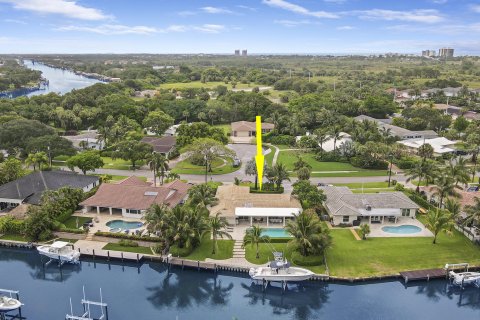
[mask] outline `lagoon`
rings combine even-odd
[[[69,298],[72,298],[74,311],[79,314],[81,310],[82,287],[85,286],[88,299],[99,299],[99,289],[102,288],[104,301],[108,303],[110,320],[143,319],[287,319],[291,320],[324,319],[480,319],[480,289],[473,287],[462,290],[450,286],[444,279],[427,282],[411,282],[407,287],[401,281],[369,282],[354,284],[307,282],[302,285],[291,285],[284,294],[277,284],[263,292],[261,286],[255,285],[246,275],[234,273],[217,273],[190,270],[174,267],[169,272],[165,264],[150,262],[139,264],[83,259],[80,265],[65,265],[60,269],[54,263],[44,268],[36,251],[5,248],[0,248],[0,288],[20,290],[20,298],[25,305],[22,312],[26,319],[37,320],[63,319],[69,310]]]

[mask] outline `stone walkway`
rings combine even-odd
[[[242,247],[243,243],[241,240],[235,240],[234,244],[233,253],[233,258],[242,258],[242,260],[245,256],[245,249]]]

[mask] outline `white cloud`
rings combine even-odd
[[[448,2],[448,0],[431,0],[432,3],[439,4],[444,4]]]
[[[372,9],[357,12],[360,18],[370,20],[404,21],[424,23],[437,23],[445,20],[437,10],[429,9],[421,10],[403,11],[399,11],[379,9]]]
[[[311,21],[307,20],[274,20],[274,23],[282,25],[286,27],[295,27],[301,25],[307,25],[312,23]]]
[[[253,11],[257,11],[257,9],[256,8],[243,5],[236,5],[236,7],[247,10]]]
[[[192,29],[200,32],[207,33],[219,33],[226,30],[225,26],[221,25],[213,24],[204,24],[200,26],[193,26]]]
[[[263,3],[269,6],[279,8],[299,14],[319,18],[336,18],[340,17],[337,14],[324,11],[312,11],[304,7],[282,0],[262,0]]]
[[[471,9],[475,12],[480,13],[480,5],[471,5]]]
[[[234,13],[230,10],[222,8],[216,7],[206,6],[208,7],[203,7],[199,9],[202,10],[204,12],[212,14],[230,14]]]
[[[192,16],[197,14],[197,12],[191,11],[182,11],[177,13],[179,14],[177,15],[184,16]]]
[[[13,8],[20,10],[24,10],[44,14],[58,14],[66,16],[66,17],[84,20],[102,20],[111,19],[112,17],[105,14],[100,10],[83,6],[72,0],[71,1],[65,0],[0,0],[0,2],[8,3],[12,4]]]
[[[26,25],[28,23],[26,22],[21,20],[11,19],[5,19],[4,22],[11,23]]]
[[[347,25],[343,26],[340,26],[335,29],[339,30],[351,30],[356,29],[355,27]]]
[[[142,26],[131,26],[119,25],[104,24],[92,27],[88,26],[78,26],[72,25],[59,27],[54,30],[61,31],[79,31],[95,33],[105,35],[115,35],[134,34],[145,35],[162,32],[163,31],[152,27]]]

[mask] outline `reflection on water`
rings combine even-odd
[[[283,292],[279,285],[273,285],[264,290],[244,275],[228,273],[215,273],[177,268],[168,269],[163,263],[147,263],[143,264],[87,260],[83,259],[81,265],[74,266],[64,265],[61,269],[54,262],[45,268],[39,255],[33,250],[21,250],[0,248],[0,288],[20,290],[20,297],[24,303],[23,316],[30,320],[44,320],[63,319],[70,308],[68,299],[72,298],[74,313],[81,313],[82,286],[85,286],[87,298],[97,299],[101,287],[104,301],[109,304],[110,320],[136,319],[248,319],[283,319],[296,320],[321,319],[480,319],[480,290],[476,288],[459,289],[449,286],[446,280],[412,283],[406,286],[399,281],[367,283],[355,285],[315,282],[307,282],[301,285],[289,284],[287,291]]]

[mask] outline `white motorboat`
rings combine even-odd
[[[20,308],[22,305],[20,301],[16,299],[7,297],[5,296],[0,296],[0,312],[7,312],[15,310]]]
[[[310,279],[314,274],[313,272],[307,269],[296,267],[291,267],[289,262],[285,259],[284,261],[281,253],[274,252],[275,260],[271,262],[265,267],[250,268],[249,273],[250,277],[254,280],[276,281],[285,282],[289,282],[304,281]]]
[[[480,272],[463,272],[457,273],[453,271],[449,271],[449,276],[452,280],[453,284],[458,285],[459,285],[480,284]]]
[[[37,247],[38,252],[42,255],[46,256],[53,260],[58,260],[62,263],[79,263],[80,253],[74,250],[73,245],[67,242],[61,241],[56,241],[50,245],[44,245]]]

